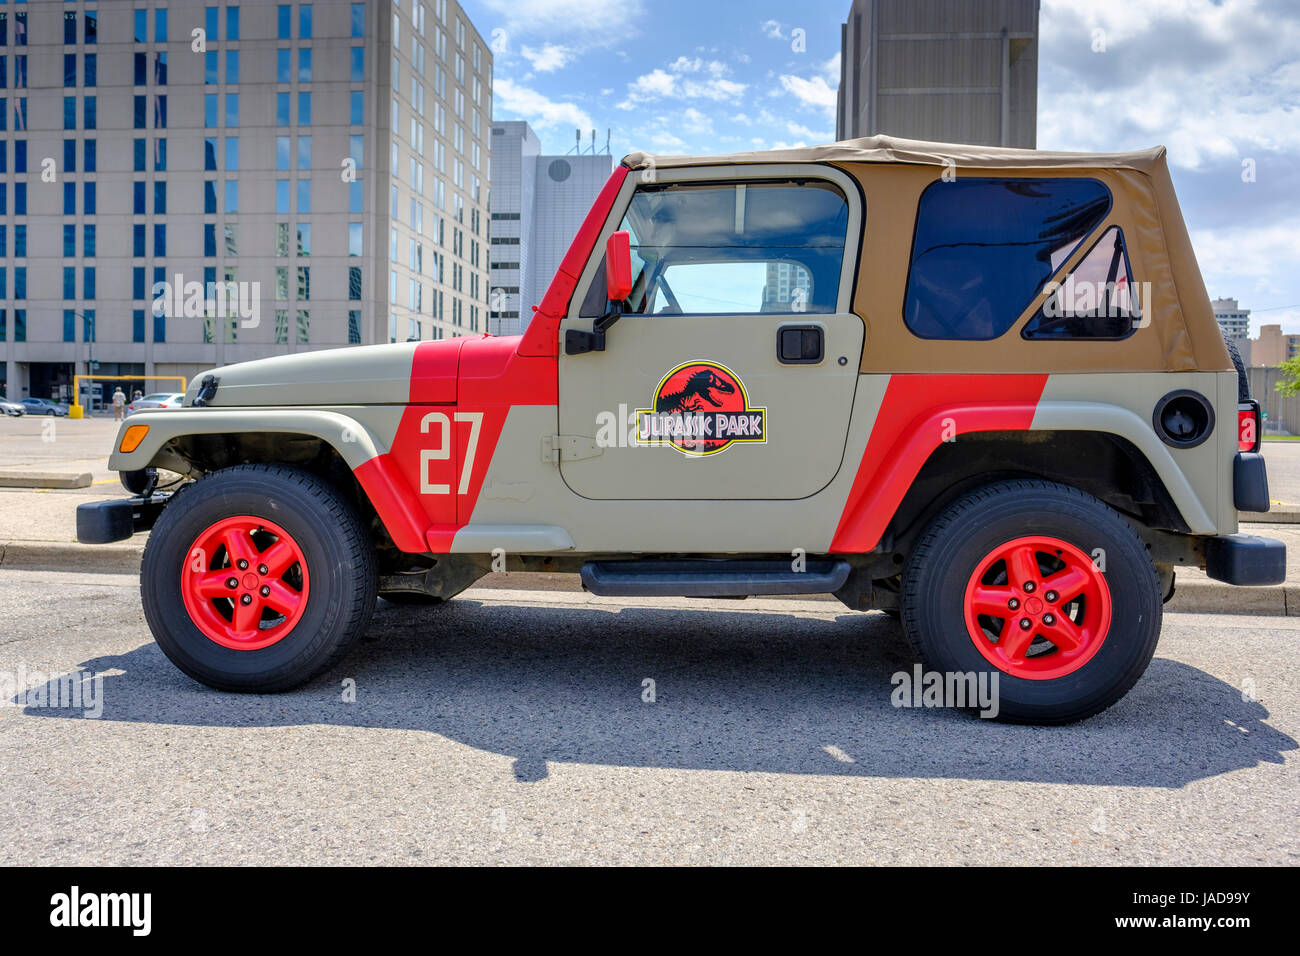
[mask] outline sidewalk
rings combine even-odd
[[[0,569],[71,571],[86,573],[134,573],[138,570],[147,534],[140,534],[127,541],[109,545],[80,545],[75,536],[75,507],[81,503],[125,494],[115,479],[81,490],[40,490],[0,489]],[[1279,587],[1241,588],[1210,580],[1202,571],[1192,568],[1177,568],[1175,597],[1165,608],[1170,611],[1239,613],[1300,616],[1300,524],[1241,524],[1241,532],[1284,540],[1288,550],[1287,582]],[[528,586],[544,590],[573,588],[573,581],[558,575],[528,575]],[[525,575],[489,575],[478,587],[519,587]]]

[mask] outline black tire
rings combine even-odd
[[[355,509],[332,487],[308,472],[278,465],[244,465],[215,472],[183,488],[166,507],[148,539],[143,558],[141,591],[146,619],[160,648],[178,668],[198,681],[223,691],[270,693],[284,691],[300,685],[336,664],[365,629],[375,605],[377,579],[373,549]],[[246,515],[275,522],[299,545],[310,571],[310,588],[301,619],[278,642],[257,650],[232,649],[210,639],[196,626],[186,609],[181,591],[181,574],[192,545],[207,528],[227,517]]]
[[[988,486],[962,497],[928,526],[909,557],[903,580],[903,627],[910,646],[930,670],[949,673],[991,674],[998,670],[999,719],[1017,723],[1064,724],[1096,715],[1123,697],[1142,675],[1154,654],[1162,622],[1162,596],[1156,569],[1142,540],[1119,514],[1094,497],[1071,487],[1040,480],[1014,480]],[[966,625],[964,600],[967,584],[984,558],[1006,543],[1028,535],[1049,536],[1067,542],[1088,556],[1104,548],[1104,578],[1111,600],[1111,623],[1095,654],[1074,672],[1052,679],[1027,679],[997,668],[983,655]]]
[[[1237,373],[1238,383],[1238,402],[1245,402],[1251,399],[1248,373],[1238,348],[1235,343],[1225,336],[1224,341]]]

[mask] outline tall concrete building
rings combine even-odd
[[[73,373],[103,374],[192,376],[203,368],[283,353],[483,331],[486,327],[492,59],[489,48],[454,0],[316,0],[298,3],[196,0],[78,0],[0,4],[0,116],[5,117],[0,165],[0,374],[9,397],[68,396]]]
[[[1237,299],[1213,299],[1212,304],[1216,319],[1224,335],[1230,338],[1238,339],[1249,337],[1249,322],[1250,310],[1241,308]]]
[[[837,139],[883,134],[923,140],[1033,148],[1036,144],[1039,0],[854,0],[846,22],[842,27],[842,53],[837,115]]]
[[[539,303],[587,212],[613,170],[614,160],[607,150],[600,152],[592,141],[585,153],[580,139],[570,155],[541,155],[540,141],[525,121],[495,122],[492,129],[494,175],[491,212],[492,286],[490,329],[494,334],[516,334],[524,330],[532,316],[532,306]]]

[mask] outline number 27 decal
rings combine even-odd
[[[429,464],[435,461],[450,460],[452,451],[451,433],[452,419],[442,412],[431,412],[422,418],[420,428],[421,434],[430,434],[432,427],[437,435],[437,445],[433,448],[420,450],[420,470],[421,494],[446,495],[451,493],[451,485],[432,483],[429,479]],[[455,412],[454,419],[455,423],[470,423],[470,431],[466,447],[457,490],[457,494],[467,494],[483,417],[483,412]]]

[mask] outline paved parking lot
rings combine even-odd
[[[1009,727],[946,711],[894,709],[889,676],[912,665],[892,621],[818,601],[614,601],[576,593],[478,589],[442,608],[411,610],[382,604],[364,642],[339,668],[295,693],[238,697],[204,689],[177,672],[149,640],[133,576],[0,571],[0,673],[48,689],[50,674],[102,674],[101,714],[34,703],[0,708],[0,863],[1002,863],[1296,863],[1300,861],[1300,804],[1296,751],[1300,730],[1300,620],[1170,614],[1151,670],[1123,702],[1088,723],[1062,728]]]

